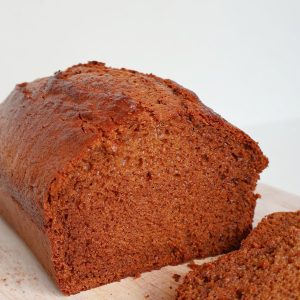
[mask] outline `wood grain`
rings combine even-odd
[[[183,276],[187,273],[189,269],[186,264],[178,266],[168,266],[156,271],[145,273],[139,278],[127,278],[115,283],[110,284],[69,297],[63,296],[57,289],[51,280],[30,251],[23,242],[4,221],[0,218],[0,300],[54,300],[58,299],[79,300],[119,299],[123,300],[148,299],[174,299],[176,287],[181,281]],[[300,209],[300,197],[285,192],[266,185],[259,185],[257,191],[263,196],[258,201],[255,214],[254,225],[265,215],[277,211],[294,211]],[[176,282],[173,277],[175,273],[181,275],[179,282]],[[214,258],[208,258],[204,260],[195,260],[195,262],[201,264]]]

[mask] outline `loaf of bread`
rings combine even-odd
[[[177,300],[209,299],[231,300],[236,299],[263,300],[276,299],[274,300],[291,299],[300,299],[300,211],[293,213],[275,213],[263,219],[256,229],[243,241],[241,249],[225,255],[214,262],[194,267],[192,271],[185,277],[184,282],[178,289]]]
[[[267,160],[256,143],[247,135],[227,122],[202,103],[195,94],[172,81],[130,70],[109,68],[102,63],[90,62],[77,65],[55,75],[28,83],[19,84],[0,107],[0,212],[31,248],[65,294],[71,294],[170,264],[178,264],[191,259],[220,254],[237,248],[250,231],[257,194],[253,193],[260,173],[267,165]]]

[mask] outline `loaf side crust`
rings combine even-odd
[[[14,229],[36,256],[44,267],[55,280],[55,274],[52,262],[52,255],[51,251],[50,244],[48,237],[42,229],[33,221],[28,213],[24,211],[24,210],[18,202],[11,197],[10,193],[6,189],[6,187],[0,184],[0,214],[9,225]]]

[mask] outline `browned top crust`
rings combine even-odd
[[[71,160],[80,159],[83,150],[109,131],[122,124],[133,124],[137,122],[143,122],[143,115],[148,114],[159,123],[178,115],[186,116],[194,125],[203,124],[219,127],[225,127],[228,132],[235,135],[261,156],[264,162],[258,165],[258,173],[266,166],[267,160],[262,154],[256,143],[241,131],[227,122],[202,103],[195,94],[172,81],[130,70],[110,68],[99,62],[88,62],[90,63],[76,65],[63,72],[58,72],[51,76],[28,83],[19,84],[0,106],[0,181],[9,188],[13,196],[34,219],[39,224],[43,223],[44,204],[49,196],[49,189],[58,174]]]

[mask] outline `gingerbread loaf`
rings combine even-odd
[[[178,289],[177,300],[209,299],[235,300],[233,299],[265,300],[300,299],[300,211],[292,213],[275,213],[264,218],[243,242],[240,250],[235,251],[225,255],[211,263],[193,267],[194,270],[189,273],[185,278],[183,283]]]
[[[220,254],[237,248],[250,231],[257,195],[254,191],[260,173],[267,165],[267,160],[256,143],[246,134],[226,121],[203,104],[194,93],[171,81],[129,70],[106,67],[103,63],[91,62],[80,64],[46,78],[39,79],[31,83],[19,83],[0,108],[0,213],[26,242],[52,276],[62,292],[71,294],[170,264],[175,265],[191,259]]]

